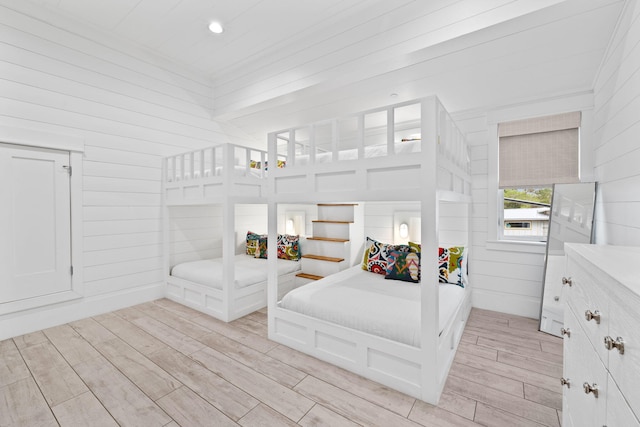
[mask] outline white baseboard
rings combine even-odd
[[[163,282],[103,295],[94,296],[10,314],[0,317],[0,341],[6,339],[71,322],[77,320],[97,315],[165,297],[165,286]]]
[[[539,319],[541,298],[537,298],[524,295],[511,294],[481,289],[472,289],[472,306],[478,308],[521,316],[530,318]]]

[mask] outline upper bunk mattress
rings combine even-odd
[[[280,307],[347,327],[414,346],[420,346],[420,329],[421,317],[420,288],[419,284],[387,279],[382,275],[365,271],[358,265],[310,284],[298,288],[288,293],[280,303]],[[465,289],[457,285],[449,284],[439,284],[439,332],[441,333],[464,300]]]
[[[222,289],[222,258],[216,258],[182,263],[173,267],[171,271],[172,276],[214,288],[218,289]],[[241,288],[261,282],[267,282],[268,264],[267,259],[255,258],[252,256],[244,254],[235,255],[233,262],[234,266],[234,283],[237,288]],[[296,261],[277,259],[278,276],[294,272],[300,270],[300,263]]]

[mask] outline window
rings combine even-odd
[[[546,241],[553,183],[579,183],[579,129],[581,117],[580,112],[575,112],[502,123],[498,125],[499,200],[502,200],[499,216],[501,234],[499,238],[506,240]]]

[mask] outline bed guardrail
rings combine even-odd
[[[232,144],[222,144],[210,147],[169,156],[165,158],[165,182],[172,182],[192,180],[217,176],[223,177],[228,173],[233,176],[241,176],[265,179],[268,166],[268,151]]]
[[[269,155],[287,159],[285,167],[270,175],[275,180],[271,190],[279,195],[318,192],[374,192],[378,189],[385,189],[385,181],[400,180],[417,182],[418,175],[406,171],[422,167],[438,169],[438,189],[470,197],[470,181],[471,165],[466,139],[452,118],[437,98],[433,96],[370,110],[347,116],[318,122],[308,125],[269,133]],[[353,184],[359,178],[361,184]]]

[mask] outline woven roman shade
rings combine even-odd
[[[555,183],[574,183],[579,182],[579,131],[581,116],[580,111],[549,116],[502,123],[498,125],[499,147],[499,188],[520,187],[540,187],[549,186]]]

